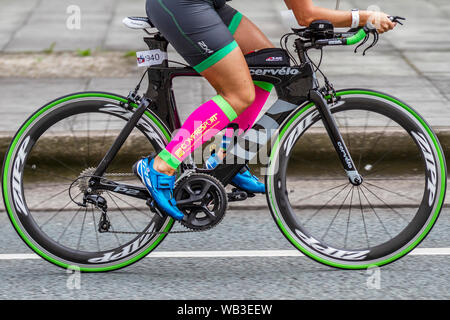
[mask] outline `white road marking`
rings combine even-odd
[[[154,252],[148,255],[147,258],[224,258],[247,257],[300,257],[305,256],[297,250],[239,250],[237,251],[168,251]],[[428,256],[450,255],[450,248],[417,248],[407,255],[417,256],[430,255]],[[0,260],[25,260],[42,259],[36,254],[31,253],[29,254],[0,254]]]

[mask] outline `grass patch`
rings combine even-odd
[[[87,49],[83,50],[81,49],[77,49],[76,52],[78,56],[83,57],[87,57],[92,55],[91,49]]]
[[[126,58],[136,57],[136,52],[134,51],[129,51],[127,52],[122,56]]]
[[[46,54],[52,54],[54,51],[55,45],[56,47],[56,42],[52,42],[50,46],[48,48],[43,50],[42,52]]]

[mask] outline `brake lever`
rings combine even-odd
[[[359,48],[365,44],[368,40],[370,36],[370,34],[367,34],[363,41],[354,49],[354,53],[356,54]]]
[[[401,25],[403,25],[402,21],[405,21],[406,19],[406,18],[398,16],[389,16],[388,18],[393,22],[397,23]]]
[[[375,30],[377,29],[373,29],[369,31],[363,41],[355,48],[354,53],[357,53],[358,49],[366,43],[370,37],[370,34],[373,34],[374,38],[373,42],[363,51],[363,56],[365,56],[367,51],[374,47],[378,42],[379,40],[379,33]]]
[[[366,48],[363,52],[363,56],[365,56],[367,51],[374,47],[378,42],[379,40],[379,34],[375,27],[371,27],[364,40],[355,48],[354,53],[357,53],[357,50],[367,42],[370,37],[370,33],[374,35],[374,39],[371,45]],[[402,21],[406,21],[406,18],[398,16],[389,16],[388,18],[393,22],[400,23],[398,24],[403,25]]]
[[[363,56],[365,56],[366,52],[372,48],[378,43],[379,37],[379,33],[375,30],[370,33],[373,33],[374,37],[374,39],[371,45],[366,48],[363,52]]]

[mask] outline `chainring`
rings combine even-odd
[[[192,230],[201,231],[207,230],[215,226],[222,221],[228,205],[227,194],[221,182],[212,176],[207,174],[198,173],[194,173],[183,178],[178,182],[174,192],[174,196],[177,203],[177,207],[186,215],[186,219],[180,221],[183,226]]]

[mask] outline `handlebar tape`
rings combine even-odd
[[[365,30],[364,31],[364,27],[363,29],[361,29],[354,35],[348,38],[346,38],[346,45],[352,45],[356,44],[361,41],[365,38],[367,34]]]

